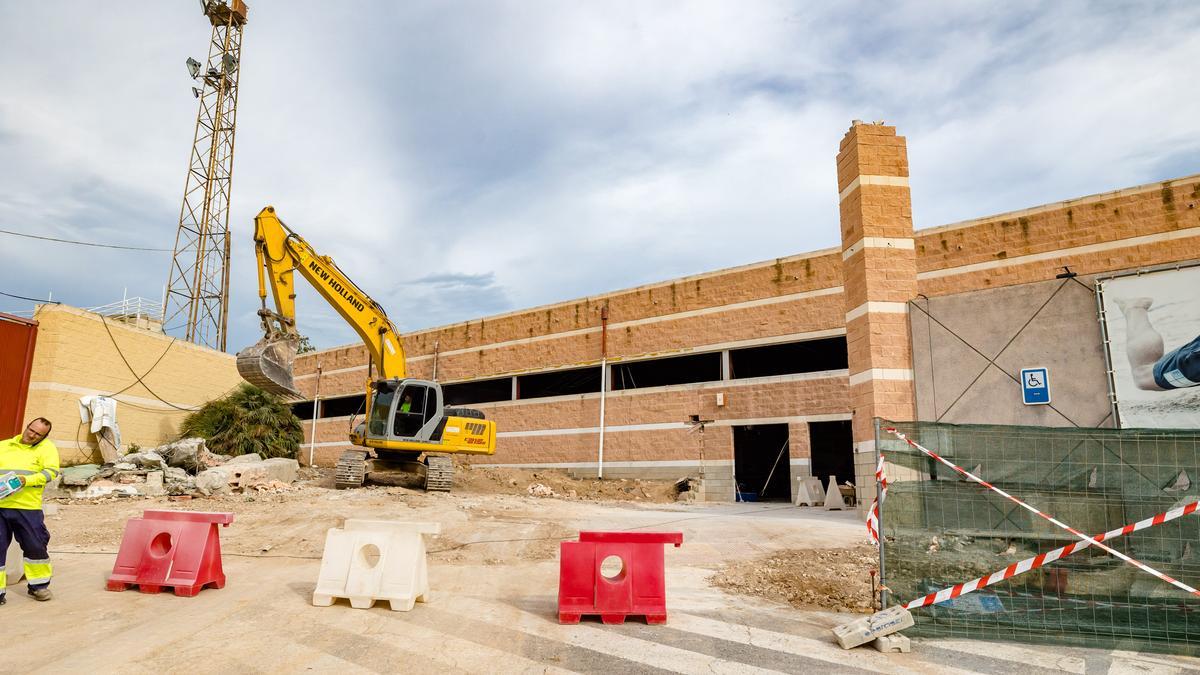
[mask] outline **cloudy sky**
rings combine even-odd
[[[918,228],[1200,172],[1200,89],[1194,85],[1200,54],[1200,4],[1194,2],[812,3],[753,1],[320,2],[255,0],[244,39],[231,224],[234,240],[230,350],[256,340],[256,286],[250,237],[253,214],[269,203],[322,253],[331,255],[406,331],[832,246],[839,243],[834,156],[851,119],[886,120],[908,138],[915,222]],[[184,59],[204,56],[210,30],[195,0],[130,3],[0,0],[0,229],[105,243],[169,248],[173,243],[196,110]],[[169,253],[115,251],[41,242],[0,234],[0,292],[93,307],[131,294],[161,300]],[[356,340],[313,293],[301,294],[300,327],[322,348]],[[0,311],[29,310],[30,303],[0,295]]]

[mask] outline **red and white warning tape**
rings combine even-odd
[[[1088,545],[1096,546],[1137,568],[1193,595],[1200,597],[1200,591],[1142,563],[1102,543],[1098,540],[1077,530],[987,482],[908,438],[896,429],[889,427],[884,429],[926,455],[947,466],[961,475],[985,487],[1079,538]],[[962,590],[946,598],[956,597],[962,594]],[[981,586],[976,585],[971,591]],[[957,587],[951,587],[950,591]]]
[[[1029,571],[1092,546],[1090,541],[1079,541],[1012,564],[989,575],[937,591],[907,603],[904,607],[909,610],[942,602],[980,589]],[[1200,500],[1090,538],[1096,542],[1115,538],[1164,523],[1197,512],[1200,508]]]
[[[884,455],[880,451],[876,473],[876,478],[879,485],[879,493],[873,501],[867,518],[866,525],[869,539],[874,545],[879,545],[879,522],[881,503],[886,496],[887,488],[887,484],[886,477],[884,473]]]

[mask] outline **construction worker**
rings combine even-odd
[[[40,602],[50,600],[52,596],[48,587],[53,573],[47,549],[50,535],[45,525],[42,509],[42,495],[45,484],[60,475],[60,461],[56,446],[48,439],[52,426],[47,419],[39,417],[30,422],[21,435],[0,442],[0,474],[16,473],[22,488],[0,500],[0,606],[6,602],[5,592],[7,584],[5,558],[11,540],[15,537],[22,550],[25,576],[29,595]]]

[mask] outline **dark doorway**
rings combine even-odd
[[[733,431],[735,474],[738,494],[734,497],[742,501],[791,501],[788,424],[770,424],[765,425],[734,426]]]
[[[827,491],[829,475],[835,475],[840,485],[848,481],[855,483],[855,475],[851,421],[834,421],[832,422],[810,422],[809,428],[811,455],[810,464],[811,474],[821,480]]]

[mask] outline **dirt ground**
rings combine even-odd
[[[797,608],[814,608],[873,613],[871,572],[878,570],[879,559],[877,550],[868,545],[850,548],[795,550],[784,551],[761,558],[738,562],[727,566],[709,579],[712,584],[729,592],[785,601]]]

